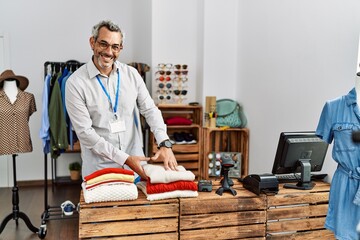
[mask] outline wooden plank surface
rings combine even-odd
[[[101,237],[110,236],[122,236],[140,234],[158,233],[173,232],[178,232],[178,218],[164,218],[162,219],[136,220],[137,221],[125,221],[107,222],[101,223],[79,224],[79,238]]]
[[[294,206],[283,208],[272,208],[267,210],[267,220],[276,220],[280,219],[297,218],[315,217],[318,216],[326,216],[328,208],[328,204],[323,204],[319,205],[315,205],[299,206]]]
[[[178,217],[179,213],[178,203],[174,203],[172,204],[165,204],[149,205],[129,206],[113,207],[91,208],[86,208],[80,209],[80,214],[79,219],[80,223],[102,222],[109,221],[134,220],[136,219],[157,218]]]
[[[184,216],[180,216],[180,230],[186,230],[204,228],[208,228],[226,226],[235,226],[249,224],[262,223],[266,223],[266,211],[245,211],[243,212],[239,212],[211,214],[188,215]]]
[[[184,199],[184,201],[180,200],[180,215],[202,214],[207,213],[216,213],[235,212],[249,210],[263,209],[264,211],[266,208],[265,201],[265,197],[259,198],[222,198],[221,200],[196,198],[192,199],[192,201],[189,199]]]
[[[310,193],[302,192],[301,193],[297,192],[297,193],[282,194],[278,194],[273,196],[268,196],[268,207],[279,206],[289,205],[296,204],[304,204],[311,203],[309,204],[322,203],[327,203],[329,198],[329,192]]]
[[[334,235],[331,231],[327,230],[323,229],[325,230],[310,231],[306,232],[301,232],[286,234],[268,235],[267,238],[269,240],[305,240],[303,239],[310,240],[331,240],[335,239]]]
[[[97,240],[135,240],[133,239],[140,240],[174,240],[178,239],[178,233],[165,233],[161,234],[157,234],[141,235],[126,236],[112,237],[111,238],[107,237],[99,237],[95,239]]]
[[[283,221],[267,222],[267,231],[268,233],[281,232],[298,231],[302,231],[320,229],[324,229],[325,217],[320,217],[318,218],[297,219],[293,220]]]
[[[187,231],[180,231],[180,240],[208,240],[212,239],[216,240],[227,239],[243,239],[248,238],[253,239],[265,239],[265,229],[264,224],[256,224],[252,225],[237,226],[229,227],[225,227],[206,229],[202,229]],[[261,238],[254,238],[256,237],[263,237]]]

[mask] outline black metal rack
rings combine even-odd
[[[44,211],[41,216],[42,222],[39,231],[39,238],[41,235],[43,239],[46,235],[46,222],[50,220],[62,220],[67,219],[74,218],[78,217],[75,212],[75,215],[67,216],[63,215],[62,210],[60,206],[50,206],[48,202],[48,170],[47,172],[48,166],[48,153],[44,153]],[[78,61],[74,60],[70,60],[65,62],[54,62],[48,61],[44,63],[44,77],[49,73],[56,73],[63,70],[66,67],[73,72],[83,64]],[[54,185],[57,179],[56,172],[57,171],[56,166],[56,159],[51,158],[51,171],[52,191],[54,191]]]

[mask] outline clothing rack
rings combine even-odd
[[[66,216],[62,214],[62,210],[60,206],[50,206],[48,202],[48,155],[50,153],[44,153],[44,211],[41,216],[42,222],[42,226],[40,229],[46,236],[46,222],[49,220],[60,220],[72,218],[77,217],[76,215]],[[65,62],[56,62],[48,61],[44,63],[44,78],[49,74],[57,73],[62,72],[66,67],[69,71],[73,72],[77,69],[83,64],[78,61],[74,60],[70,60]],[[56,179],[56,159],[51,157],[51,170],[52,188],[53,193],[54,191],[54,186]]]

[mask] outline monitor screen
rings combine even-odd
[[[307,131],[305,132],[281,132],[276,153],[272,171],[273,175],[274,174],[301,173],[301,179],[298,185],[301,185],[305,183],[310,183],[310,176],[311,172],[321,171],[324,162],[328,147],[328,144],[321,139],[316,135],[314,131]]]

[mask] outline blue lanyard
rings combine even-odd
[[[99,83],[107,97],[112,107],[113,106],[114,106],[113,110],[115,114],[116,117],[117,106],[118,104],[119,93],[120,79],[120,74],[118,70],[117,73],[118,71],[118,76],[116,92],[115,101],[115,105],[112,105],[112,102],[110,96],[105,87],[102,83],[99,77],[97,75],[96,77]]]

